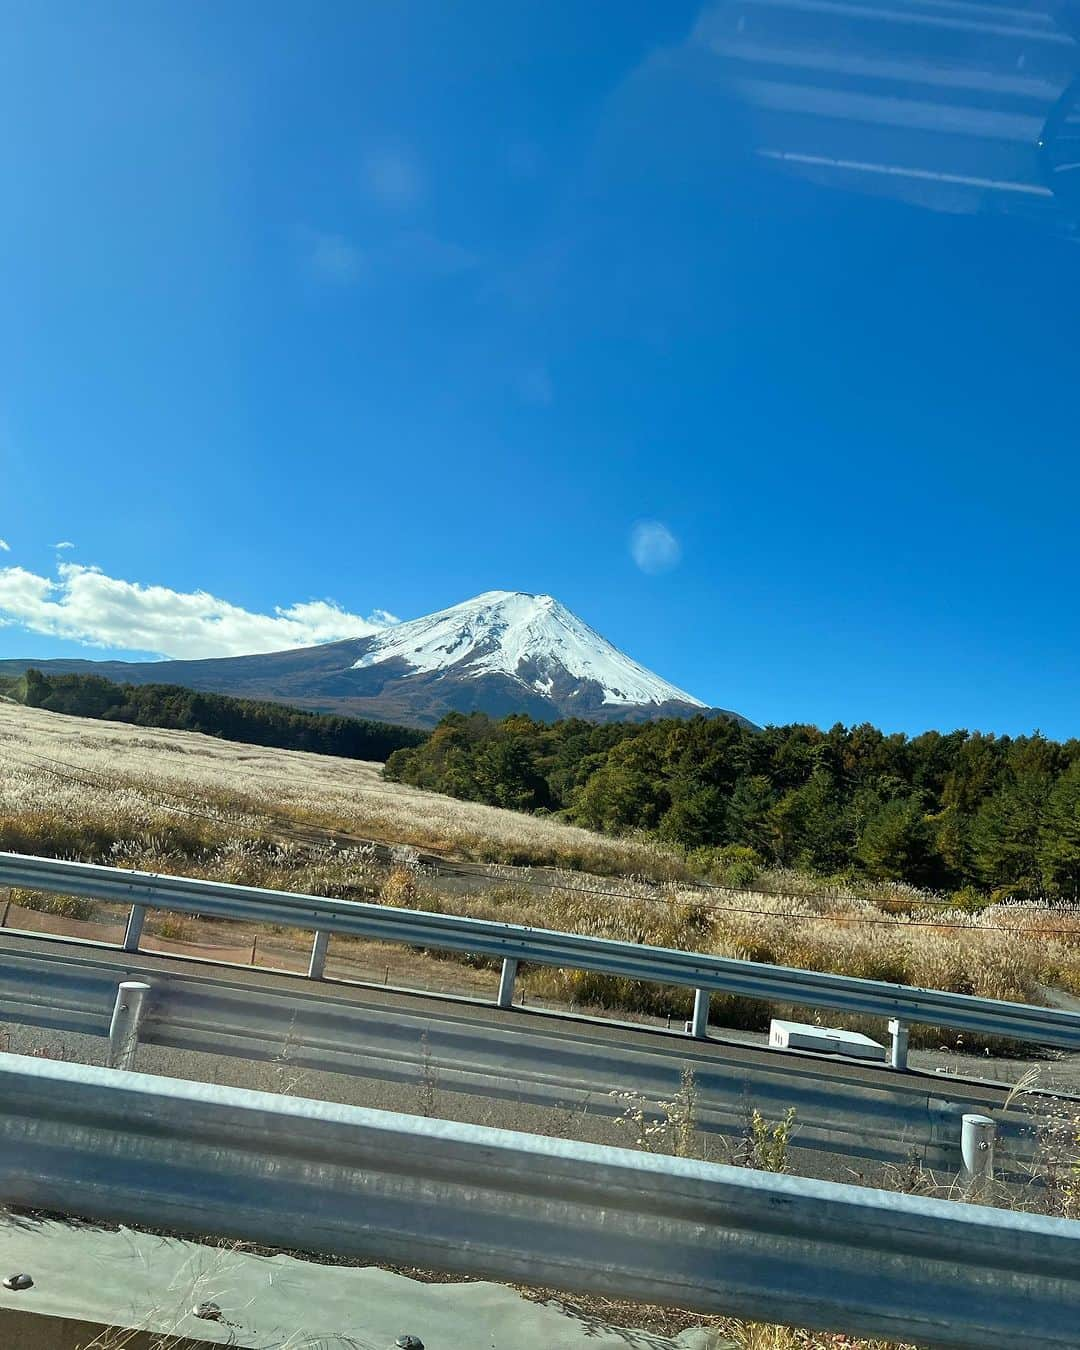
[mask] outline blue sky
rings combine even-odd
[[[699,697],[762,721],[874,722],[890,730],[966,727],[1080,736],[1077,514],[1080,247],[1034,177],[1027,137],[1074,47],[1039,35],[1051,66],[1024,77],[975,74],[942,100],[959,128],[944,152],[893,99],[850,119],[775,60],[748,103],[718,53],[732,8],[693,4],[409,3],[14,3],[0,14],[0,166],[8,187],[0,230],[0,656],[203,654],[341,636],[377,611],[412,618],[493,588],[551,592],[638,660]],[[780,151],[834,164],[824,186],[775,162]],[[654,546],[641,567],[632,546],[643,525]],[[892,32],[852,38],[881,55]]]

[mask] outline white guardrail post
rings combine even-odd
[[[983,1198],[994,1176],[994,1160],[996,1129],[995,1121],[985,1115],[971,1113],[962,1116],[961,1151],[968,1196],[973,1199]]]
[[[503,958],[496,1002],[499,1008],[508,1009],[512,1007],[518,967],[518,962],[515,958]]]
[[[908,1055],[909,1029],[906,1023],[897,1018],[889,1019],[888,1028],[891,1039],[889,1063],[893,1069],[905,1070],[908,1066]]]
[[[686,1024],[686,1032],[697,1039],[706,1039],[708,1035],[708,1022],[710,1002],[710,994],[706,989],[697,988],[694,992],[694,1001],[691,1021]]]
[[[146,913],[146,906],[139,904],[133,904],[130,910],[123,943],[123,950],[130,952],[139,952],[141,939]]]
[[[264,1093],[0,1053],[0,1204],[163,1230],[302,1249],[772,1322],[963,1350],[1076,1350],[1080,1311],[1080,1223],[879,1190]]]
[[[151,986],[147,983],[139,981],[124,981],[119,984],[109,1030],[109,1049],[108,1060],[110,1068],[128,1070],[133,1068],[139,1041],[139,1032]]]
[[[320,930],[315,932],[312,947],[307,975],[309,979],[320,980],[324,979],[325,966],[330,936],[328,932]]]

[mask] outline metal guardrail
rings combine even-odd
[[[1008,1087],[969,1085],[947,1076],[892,1074],[882,1067],[713,1041],[707,1048],[661,1029],[606,1028],[602,1039],[590,1023],[537,1012],[508,1024],[474,1003],[355,990],[349,998],[285,987],[280,980],[189,974],[180,961],[141,962],[46,951],[46,942],[7,942],[0,954],[0,1021],[110,1038],[110,1065],[133,1067],[135,1043],[268,1062],[284,1073],[331,1072],[414,1087],[458,1093],[601,1118],[621,1115],[626,1105],[613,1092],[636,1092],[648,1102],[669,1101],[678,1093],[685,1069],[694,1072],[695,1127],[708,1136],[742,1137],[752,1108],[773,1120],[796,1108],[796,1147],[879,1165],[901,1165],[916,1154],[924,1166],[957,1174],[962,1169],[962,1116],[967,1112],[990,1113],[996,1125],[999,1173],[1010,1179],[1029,1178],[1039,1120],[1027,1111],[1003,1109]],[[1032,1113],[1046,1104],[1032,1101]]]
[[[497,1003],[510,1008],[519,962],[585,970],[695,990],[695,1009],[688,1029],[696,1036],[706,1035],[709,995],[715,991],[795,1005],[889,1018],[894,1041],[893,1065],[903,1067],[908,1023],[936,1025],[1080,1051],[1080,1014],[882,982],[477,919],[8,853],[0,853],[0,885],[88,897],[132,905],[124,949],[137,952],[147,907],[310,929],[315,933],[309,975],[322,978],[329,934],[341,934],[502,958],[503,966]]]
[[[1075,1350],[1080,1322],[1080,1223],[377,1111],[0,1054],[0,1202],[95,1219],[382,1261],[751,1318],[970,1350]]]

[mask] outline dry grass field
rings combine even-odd
[[[207,736],[68,717],[0,700],[0,805],[7,832],[21,818],[29,841],[39,834],[43,844],[67,821],[71,845],[90,848],[123,839],[269,838],[283,821],[372,838],[480,861],[562,866],[621,876],[638,874],[662,880],[686,874],[676,854],[644,841],[610,839],[559,822],[455,800],[382,780],[380,764],[231,743]]]
[[[0,702],[0,848],[128,865],[427,908],[1019,1001],[1042,1001],[1048,988],[1080,995],[1080,911],[1027,905],[997,906],[970,914],[904,888],[816,891],[804,877],[772,877],[784,893],[705,891],[687,885],[683,859],[647,840],[606,838],[559,822],[466,803],[382,780],[378,765],[236,744],[186,732],[170,732],[78,719]],[[525,988],[551,1000],[659,1015],[686,1016],[688,994],[577,971],[534,970],[526,975]],[[490,863],[451,888],[417,860],[417,851]],[[717,998],[714,1016],[729,1025],[762,1026],[769,1009]],[[921,1034],[922,1043],[940,1043],[933,1030]],[[376,852],[364,840],[398,846]]]

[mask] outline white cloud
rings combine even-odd
[[[60,562],[55,580],[16,566],[0,568],[0,625],[21,625],[32,632],[74,640],[85,645],[192,659],[268,652],[374,634],[399,620],[382,609],[365,618],[349,613],[331,600],[316,600],[275,607],[271,614],[255,613],[201,591],[187,593],[108,577],[97,568]]]
[[[10,544],[4,539],[0,537],[0,551],[10,552]]]
[[[419,165],[414,156],[400,149],[383,148],[372,152],[367,156],[364,167],[368,186],[375,199],[383,205],[391,208],[402,209],[414,206],[423,194],[423,176]]]
[[[342,235],[313,231],[308,236],[307,266],[317,280],[338,285],[350,285],[360,278],[363,268],[363,254]]]
[[[654,575],[671,570],[677,565],[681,557],[680,543],[667,526],[656,520],[646,520],[636,524],[631,532],[630,551],[635,563],[643,572]]]
[[[69,550],[75,548],[75,543],[65,540],[56,543],[52,546],[57,550]]]

